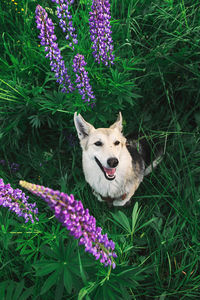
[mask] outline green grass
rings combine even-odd
[[[111,69],[95,63],[91,54],[87,15],[89,7],[86,1],[75,1],[74,10],[74,20],[79,37],[78,51],[84,54],[87,60],[87,68],[97,100],[96,105],[93,109],[83,104],[78,94],[65,95],[61,93],[49,68],[49,62],[45,59],[43,50],[39,47],[38,32],[35,25],[34,12],[38,1],[24,0],[17,4],[5,0],[0,3],[1,38],[0,43],[0,160],[6,160],[5,166],[0,164],[0,178],[17,188],[21,179],[71,193],[87,207],[108,236],[116,243],[117,267],[109,275],[108,270],[86,253],[58,222],[43,200],[30,195],[30,201],[36,201],[39,209],[39,222],[34,224],[25,223],[5,208],[0,209],[0,300],[17,299],[93,299],[97,300],[126,299],[198,299],[200,295],[200,249],[200,166],[199,128],[200,124],[199,97],[200,76],[199,70],[200,56],[199,45],[200,13],[199,2],[186,0],[169,1],[133,1],[112,0],[112,26],[115,54],[115,64]],[[107,126],[115,121],[118,111],[123,112],[124,134],[138,131],[157,138],[165,147],[165,154],[162,162],[142,183],[132,199],[132,207],[108,208],[106,204],[97,201],[85,181],[81,164],[81,150],[77,139],[73,122],[73,114],[76,110],[80,111],[86,119],[97,127]],[[70,67],[74,55],[65,46],[61,31],[56,30],[66,63]],[[50,1],[39,1],[42,6],[49,8],[49,14],[56,23],[56,17],[53,11],[55,5]],[[20,164],[19,170],[13,173],[10,167],[11,162]]]

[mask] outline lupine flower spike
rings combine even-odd
[[[38,210],[36,207],[36,203],[32,204],[27,201],[29,197],[24,194],[20,189],[14,189],[9,185],[11,184],[5,184],[1,178],[0,179],[0,206],[6,207],[10,210],[16,213],[18,217],[22,216],[25,220],[25,224],[26,223],[30,220],[33,224],[34,222],[34,217],[38,222],[38,218],[35,216],[38,214]]]
[[[46,47],[45,48],[45,52],[49,52],[45,56],[50,59],[50,61],[51,71],[55,72],[55,77],[57,78],[57,82],[61,85],[62,89],[60,90],[63,92],[71,92],[74,90],[73,87],[70,77],[67,73],[67,69],[65,65],[64,61],[61,55],[60,48],[59,50],[58,45],[55,41],[57,40],[57,38],[54,32],[54,26],[52,21],[48,16],[46,10],[39,5],[37,5],[35,13],[36,13],[36,19],[37,27],[40,31],[40,35],[38,36],[41,40],[41,45]]]
[[[88,209],[84,209],[83,205],[81,201],[76,201],[73,195],[68,195],[59,191],[55,191],[47,187],[42,186],[29,183],[25,181],[20,181],[20,185],[28,190],[34,194],[43,198],[54,212],[57,219],[68,229],[70,233],[74,238],[79,239],[79,244],[85,246],[85,251],[90,253],[95,256],[96,260],[100,259],[100,262],[107,266],[109,265],[113,268],[115,268],[115,264],[114,260],[117,256],[114,251],[115,245],[113,241],[108,239],[107,234],[102,234],[102,228],[96,226],[96,219],[90,214]]]
[[[12,162],[6,161],[3,159],[1,160],[0,161],[0,165],[5,166],[7,165],[9,169],[10,167],[11,172],[17,172],[19,169],[20,165],[14,162],[10,163]]]
[[[74,1],[75,0],[68,1],[70,0],[52,0],[52,2],[54,2],[58,5],[57,8],[57,16],[59,19],[59,25],[64,33],[66,33],[65,39],[70,43],[68,44],[74,51],[74,44],[75,46],[78,42],[77,38],[77,34],[75,34],[75,28],[73,27],[72,20],[72,16],[69,9],[70,5],[72,5]]]
[[[110,5],[109,0],[93,0],[92,3],[90,14],[89,22],[91,39],[92,43],[93,55],[98,63],[102,62],[106,65],[110,64],[109,63],[109,61],[112,65],[114,60],[113,49],[113,41],[111,36],[112,30],[111,32],[110,17],[111,19],[110,12]]]
[[[95,99],[91,86],[89,83],[88,73],[85,69],[86,63],[84,59],[84,56],[80,54],[78,54],[74,56],[73,63],[72,67],[76,75],[76,81],[75,81],[77,85],[75,86],[77,87],[80,94],[81,95],[84,102],[90,102],[90,101]]]

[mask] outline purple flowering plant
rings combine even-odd
[[[75,239],[79,239],[79,244],[85,246],[85,251],[90,253],[105,266],[109,266],[115,268],[116,264],[114,259],[118,256],[114,253],[115,245],[113,241],[108,239],[107,234],[102,234],[102,228],[96,226],[96,219],[90,214],[88,209],[84,209],[82,202],[75,200],[73,195],[68,195],[62,192],[53,190],[47,187],[42,186],[29,183],[25,181],[20,181],[20,185],[34,194],[42,198],[49,206],[54,213],[56,218],[61,222],[63,226],[67,228],[70,233]]]
[[[33,224],[34,222],[34,218],[37,222],[38,220],[38,216],[37,218],[38,210],[36,206],[36,203],[30,204],[32,203],[28,203],[28,199],[29,197],[24,194],[21,189],[13,189],[10,184],[5,184],[2,178],[0,178],[0,206],[9,208],[9,210],[15,213],[18,217],[22,217],[25,219],[25,223],[26,223],[30,220]]]
[[[3,159],[0,160],[0,165],[5,166],[7,166],[10,170],[11,172],[15,173],[19,170],[20,166],[18,163],[12,162],[7,161]]]
[[[39,37],[41,41],[40,44],[45,47],[46,57],[50,59],[51,72],[53,71],[57,80],[61,87],[62,92],[72,93],[76,89],[77,89],[83,101],[93,107],[95,98],[92,88],[89,82],[89,78],[88,73],[85,68],[87,64],[84,57],[81,53],[80,49],[76,49],[78,42],[78,36],[76,32],[76,29],[73,24],[73,17],[71,12],[71,8],[75,0],[52,0],[52,2],[56,4],[56,15],[59,21],[59,25],[65,36],[65,45],[75,53],[73,59],[73,64],[66,69],[65,63],[58,46],[57,39],[55,32],[55,27],[52,20],[48,16],[47,11],[41,6],[37,4],[36,11],[35,10],[37,27],[40,31]],[[105,66],[112,65],[114,61],[113,48],[113,43],[111,35],[110,14],[110,5],[108,0],[95,0],[93,2],[88,16],[89,22],[88,32],[90,33],[92,43],[91,47],[93,50],[93,56],[98,63],[102,62]],[[70,67],[72,72],[70,76]],[[72,80],[74,76],[76,80]]]
[[[80,54],[78,54],[74,56],[73,65],[72,65],[74,72],[76,76],[76,86],[78,89],[79,93],[84,101],[85,102],[90,102],[91,104],[92,99],[94,102],[95,97],[93,93],[91,85],[89,83],[88,73],[85,69],[86,63],[84,59],[84,56]]]
[[[102,62],[106,65],[110,64],[109,63],[109,61],[112,65],[114,63],[113,46],[113,41],[111,35],[112,34],[110,22],[111,17],[110,12],[110,5],[109,0],[93,0],[92,3],[90,14],[89,22],[90,30],[90,34],[92,43],[93,55],[98,63]]]
[[[37,27],[40,31],[40,33],[38,37],[41,39],[40,45],[45,46],[46,58],[49,58],[50,62],[51,69],[55,74],[56,79],[57,77],[57,82],[61,85],[62,89],[60,90],[63,92],[72,92],[74,89],[71,80],[70,76],[68,75],[68,71],[66,67],[62,56],[61,57],[61,52],[56,42],[57,38],[54,31],[54,26],[52,21],[48,16],[46,10],[39,5],[37,5],[36,10],[36,19]]]
[[[77,35],[75,32],[75,28],[73,27],[72,16],[69,8],[74,2],[74,0],[69,1],[67,0],[52,0],[53,3],[54,1],[57,5],[57,16],[59,19],[59,25],[64,33],[66,33],[65,39],[69,42],[67,46],[71,47],[73,51],[75,49],[75,45],[78,44]]]

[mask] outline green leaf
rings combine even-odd
[[[18,300],[25,300],[33,298],[29,296],[33,295],[32,294],[34,287],[29,287],[31,288],[26,289],[20,297],[20,299]]]
[[[82,300],[85,296],[92,292],[98,285],[96,282],[90,282],[89,281],[88,286],[83,287],[79,292],[78,296],[78,300]],[[90,299],[89,297],[88,299]]]
[[[36,272],[36,276],[42,276],[46,275],[59,268],[60,268],[61,265],[59,264],[61,263],[55,262],[51,263],[47,263],[42,266],[43,267],[39,266],[40,267]]]
[[[133,234],[135,230],[135,226],[138,218],[140,209],[138,211],[138,202],[136,202],[133,209],[132,214],[132,229],[131,233]]]
[[[0,294],[3,299],[6,297],[4,297],[5,293],[6,287],[8,285],[8,281],[3,281],[5,282],[1,282],[0,285]]]
[[[70,294],[72,290],[72,277],[70,272],[67,268],[66,266],[64,269],[64,285],[68,293]]]
[[[125,232],[126,230],[129,234],[131,233],[131,229],[129,221],[127,217],[123,212],[119,211],[116,214],[112,213],[111,213],[113,217],[124,230],[125,228]]]
[[[153,217],[153,218],[143,224],[137,228],[138,229],[134,231],[136,232],[140,230],[146,226],[152,223],[153,222],[155,222],[158,218],[157,217]]]
[[[123,270],[117,274],[116,273],[116,277],[121,277],[125,279],[126,279],[126,274],[127,276],[127,278],[131,276],[132,277],[133,277],[137,270],[137,267],[133,266],[134,267],[127,267],[123,269],[125,270]]]
[[[59,300],[63,299],[64,285],[63,278],[63,274],[64,276],[63,272],[62,272],[59,277],[59,279],[56,285],[55,296],[55,300]]]
[[[160,300],[164,300],[166,298],[167,294],[166,290],[165,292],[162,293],[159,299]]]
[[[9,288],[7,288],[7,293],[6,300],[13,300],[13,293],[15,286],[15,282],[13,282],[11,281],[9,285]]]
[[[6,281],[0,284],[0,299],[11,300],[25,300],[29,298],[32,293],[33,289],[33,287],[27,288],[24,285],[24,280],[22,280],[22,281],[18,283],[14,281]]]
[[[194,114],[195,120],[198,126],[199,125],[200,127],[200,113],[195,112],[197,113]]]
[[[24,287],[24,280],[21,281],[21,282],[17,284],[17,288],[15,289],[15,293],[13,295],[13,300],[17,299],[21,299],[19,297]]]
[[[58,269],[57,271],[53,272],[47,279],[43,285],[41,291],[40,295],[41,294],[42,295],[48,291],[55,283],[56,285],[56,283],[58,279],[59,273]]]
[[[43,255],[44,254],[45,256],[49,256],[47,257],[54,259],[58,256],[56,256],[56,252],[55,249],[51,249],[51,248],[47,246],[43,246],[41,249]]]
[[[11,54],[10,53],[10,58],[12,62],[14,65],[18,65],[19,63],[18,59]]]
[[[118,290],[116,286],[115,288],[114,284],[112,287],[108,285],[104,285],[106,286],[103,286],[103,299],[106,300],[115,300],[119,299],[118,294],[117,296],[116,290],[116,288],[118,293]]]
[[[82,300],[88,293],[87,288],[85,287],[81,289],[78,295],[78,300]]]
[[[128,290],[122,285],[124,284],[120,284],[120,288],[122,299],[127,300],[131,300],[135,299],[133,298],[132,297],[128,292]]]

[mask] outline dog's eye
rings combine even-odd
[[[120,141],[116,141],[115,140],[114,145],[116,145],[116,146],[120,144]]]
[[[96,146],[102,146],[103,145],[101,141],[98,141],[94,143]]]

